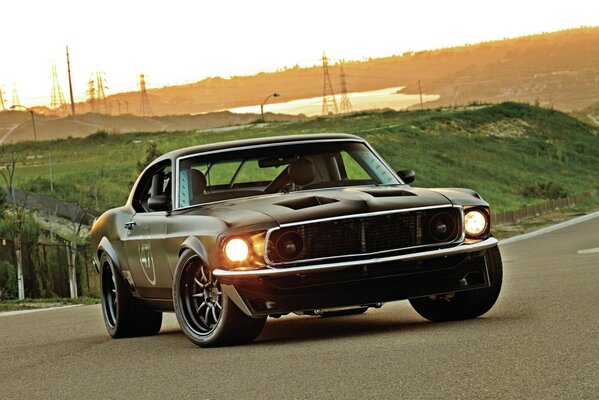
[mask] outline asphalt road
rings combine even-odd
[[[504,288],[496,306],[484,316],[475,320],[436,324],[424,321],[404,302],[393,303],[359,316],[332,318],[290,316],[270,321],[256,343],[240,347],[209,349],[196,348],[182,334],[173,315],[168,315],[159,336],[112,341],[105,332],[99,306],[88,306],[13,316],[0,317],[0,399],[71,398],[91,399],[140,398],[250,399],[311,398],[353,399],[358,398],[450,399],[463,398],[550,399],[599,399],[599,252],[587,251],[599,247],[599,222],[598,218],[554,232],[501,247],[504,260]]]

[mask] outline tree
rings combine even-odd
[[[23,269],[22,246],[23,242],[28,240],[32,242],[36,243],[40,234],[40,227],[32,213],[26,209],[27,199],[29,195],[30,191],[25,191],[22,200],[18,200],[15,195],[14,180],[18,158],[16,154],[12,153],[7,159],[0,161],[0,173],[7,187],[7,193],[10,205],[5,202],[0,223],[0,235],[13,240],[16,258],[18,293],[18,298],[23,299],[25,295],[23,275]]]
[[[63,203],[58,206],[63,207],[70,223],[71,235],[68,239],[69,243],[69,252],[68,269],[70,293],[72,299],[79,296],[77,285],[76,264],[79,247],[87,242],[87,233],[83,228],[90,223],[91,214],[90,213],[94,208],[98,194],[101,190],[96,177],[93,177],[94,184],[90,186],[89,182],[74,182],[71,188],[63,197]]]

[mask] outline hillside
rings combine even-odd
[[[517,103],[400,112],[357,113],[347,116],[234,127],[201,132],[195,131],[135,133],[116,135],[98,134],[85,138],[32,143],[20,143],[6,146],[4,156],[15,151],[25,163],[19,165],[16,176],[17,184],[70,201],[95,192],[100,210],[125,203],[132,180],[136,177],[136,162],[144,159],[149,143],[157,143],[159,153],[199,144],[245,138],[305,133],[338,132],[353,133],[364,137],[396,168],[414,168],[417,172],[416,185],[427,187],[468,187],[479,191],[493,206],[496,211],[512,210],[543,199],[526,197],[525,193],[539,184],[549,184],[571,194],[583,193],[599,186],[599,130],[558,111]],[[49,192],[48,153],[52,153],[55,194]]]
[[[58,138],[77,137],[84,137],[97,131],[120,132],[174,131],[179,130],[208,129],[217,127],[250,123],[258,119],[261,115],[251,114],[238,114],[225,111],[194,115],[185,115],[150,117],[142,117],[129,114],[125,115],[113,116],[94,113],[78,114],[74,116],[60,117],[39,115],[35,115],[35,121],[38,140],[49,140]],[[0,144],[5,143],[33,140],[33,128],[29,112],[19,111],[0,112]],[[298,116],[266,113],[264,118],[270,121],[291,120],[297,120]]]
[[[596,102],[587,107],[583,108],[584,109],[572,112],[572,115],[577,118],[586,123],[599,127],[599,102]]]
[[[513,101],[537,102],[566,111],[583,108],[599,99],[599,27],[590,27],[435,50],[406,53],[390,57],[348,62],[344,65],[349,92],[373,90],[406,85],[405,93],[418,93],[418,79],[422,84],[423,92],[442,96],[434,105],[466,104],[472,101],[498,102]],[[214,77],[190,84],[150,89],[149,96],[155,115],[198,113],[259,104],[269,94],[277,90],[283,95],[277,99],[271,99],[270,103],[322,96],[322,69],[317,65],[309,68],[291,67],[276,72],[226,78]],[[130,112],[138,114],[139,92],[131,92],[113,95],[108,98],[115,114],[116,103],[127,104]],[[331,65],[330,69],[336,91],[340,92],[339,65]],[[78,113],[90,111],[87,104],[78,104]],[[315,52],[315,59],[321,55]]]

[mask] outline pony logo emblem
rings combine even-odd
[[[139,258],[142,270],[147,278],[151,285],[156,286],[156,275],[153,257],[152,254],[151,246],[149,241],[144,241],[140,243],[138,248],[139,252]]]

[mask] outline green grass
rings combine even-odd
[[[124,204],[136,173],[136,163],[145,157],[146,147],[154,140],[161,152],[194,145],[247,138],[284,135],[335,132],[352,133],[366,138],[395,169],[412,168],[418,173],[415,185],[426,187],[467,187],[476,190],[498,211],[514,210],[544,200],[524,197],[521,188],[543,182],[552,182],[561,186],[571,195],[582,193],[599,186],[599,130],[557,111],[512,102],[494,105],[397,112],[367,112],[331,118],[318,118],[300,122],[283,122],[247,127],[225,132],[198,132],[194,131],[137,133],[76,138],[34,143],[30,142],[6,146],[5,152],[15,152],[27,162],[17,167],[16,186],[27,186],[38,178],[34,189],[50,195],[49,186],[48,154],[52,153],[54,184],[59,197],[69,200],[95,186],[99,188],[99,209],[106,209]]]

